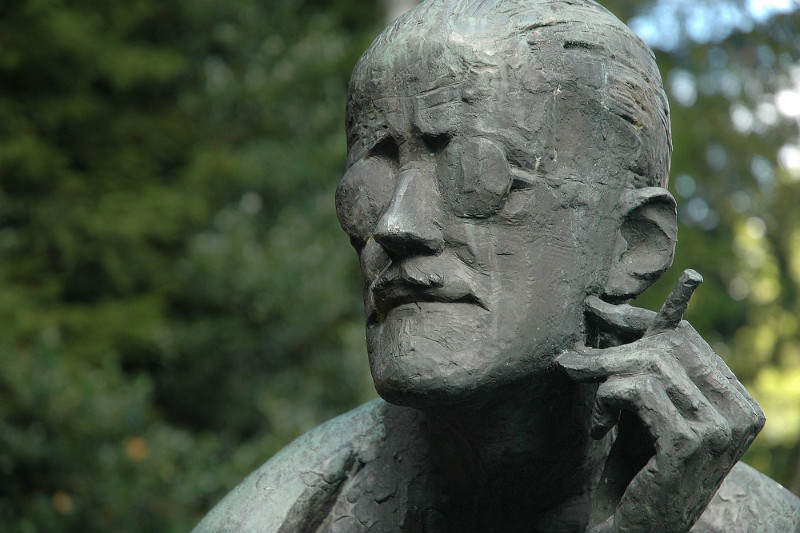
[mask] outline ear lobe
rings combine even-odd
[[[658,187],[650,187],[628,191],[624,194],[621,207],[622,215],[620,227],[617,231],[608,280],[604,292],[607,300],[625,300],[638,296],[664,273],[672,263],[677,236],[677,213],[675,200],[666,189]]]

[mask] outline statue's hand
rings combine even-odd
[[[654,454],[628,485],[613,515],[592,529],[592,533],[619,532],[687,532],[701,514],[730,470],[749,446],[766,421],[762,410],[722,360],[685,320],[661,332],[654,331],[653,324],[664,323],[664,309],[658,314],[628,305],[613,305],[591,297],[587,302],[588,312],[608,331],[617,332],[622,337],[639,339],[630,343],[603,349],[584,349],[562,354],[557,361],[574,380],[586,383],[599,383],[593,408],[591,435],[599,439],[616,424],[621,410],[629,411],[638,417],[653,442]],[[674,322],[680,321],[681,309]]]

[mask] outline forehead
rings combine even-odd
[[[503,143],[510,152],[529,153],[552,143],[555,107],[552,100],[572,91],[562,82],[563,90],[557,93],[553,89],[563,77],[554,69],[532,68],[535,61],[523,39],[520,43],[508,42],[490,49],[477,39],[454,34],[445,39],[420,38],[400,43],[384,43],[371,49],[362,59],[354,72],[348,102],[348,145],[354,156],[382,136],[418,133],[484,136]]]
[[[588,63],[580,80],[552,58],[558,53],[551,41],[544,40],[534,52],[527,40],[482,49],[480,40],[464,39],[406,41],[400,46],[382,46],[365,55],[354,74],[348,102],[348,166],[369,155],[371,149],[390,137],[399,144],[416,135],[447,135],[451,138],[484,138],[499,146],[509,164],[555,183],[572,183],[581,190],[588,184],[621,185],[620,172],[624,167],[624,151],[614,149],[622,141],[605,122],[610,120],[594,92],[592,79],[597,64]],[[582,57],[572,58],[572,64],[581,67]]]

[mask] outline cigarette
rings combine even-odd
[[[692,295],[695,290],[703,281],[703,277],[697,272],[691,269],[685,269],[675,286],[656,316],[653,322],[647,330],[644,336],[651,336],[668,330],[675,329],[679,324],[687,308]]]

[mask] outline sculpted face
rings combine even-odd
[[[361,83],[353,86],[348,111],[349,143],[348,168],[337,190],[337,213],[358,252],[362,271],[368,354],[377,392],[393,403],[416,406],[439,405],[463,401],[518,380],[531,380],[532,386],[552,369],[554,357],[568,347],[586,339],[582,305],[587,294],[599,294],[606,277],[619,220],[615,213],[621,190],[604,179],[615,162],[604,154],[603,141],[609,133],[591,123],[599,112],[578,87],[555,85],[549,72],[520,72],[506,65],[494,63],[490,54],[479,59],[485,70],[463,69],[435,42],[428,42],[381,63],[362,66]],[[528,76],[524,91],[517,76]]]

